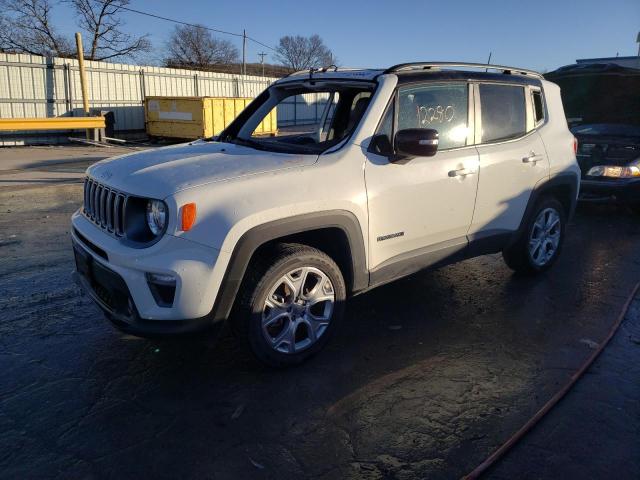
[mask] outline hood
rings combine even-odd
[[[640,69],[628,68],[610,64],[579,64],[561,68],[545,75],[547,79],[559,85],[566,116],[570,125],[576,122],[587,124],[593,124],[598,123],[640,125]]]
[[[261,151],[235,144],[198,141],[191,143],[156,149],[150,149],[108,159],[96,163],[87,170],[87,174],[99,182],[124,192],[135,195],[161,199],[183,189],[244,176],[310,165],[316,162],[318,155],[289,154]]]

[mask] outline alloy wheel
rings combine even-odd
[[[302,267],[290,271],[278,279],[271,287],[264,303],[262,314],[262,332],[269,345],[275,350],[282,353],[293,354],[310,347],[324,334],[331,320],[335,302],[334,286],[329,277],[316,267]]]
[[[529,254],[532,261],[537,267],[543,267],[553,258],[557,251],[560,243],[561,231],[561,218],[559,213],[553,208],[545,208],[537,216],[530,233],[528,248]]]

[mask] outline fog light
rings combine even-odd
[[[176,285],[176,280],[174,276],[169,274],[148,273],[147,276],[149,281],[155,283],[163,285]]]
[[[161,307],[171,307],[174,301],[176,286],[176,278],[170,274],[146,273],[147,281],[151,292],[157,304]]]

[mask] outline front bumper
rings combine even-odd
[[[138,314],[128,290],[122,290],[121,287],[124,283],[118,275],[105,268],[97,267],[101,270],[98,281],[92,276],[88,276],[77,271],[73,272],[73,279],[92,299],[103,311],[108,319],[120,330],[138,336],[147,337],[195,333],[213,329],[216,325],[208,315],[198,319],[171,321],[158,321],[142,319]]]
[[[584,179],[581,181],[580,196],[580,200],[593,200],[614,198],[626,202],[633,203],[640,202],[640,179],[634,178],[629,179],[605,180],[588,180]]]
[[[73,277],[119,328],[138,335],[145,335],[184,333],[201,330],[214,326],[214,303],[220,282],[216,267],[220,251],[188,240],[166,235],[151,247],[139,249],[128,246],[104,232],[84,217],[79,211],[73,215],[71,236],[75,254],[77,270]],[[169,306],[160,306],[154,297],[147,280],[147,273],[170,274],[176,278],[176,288],[173,303]]]

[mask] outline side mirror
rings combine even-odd
[[[434,156],[438,150],[439,136],[437,130],[431,129],[419,129],[413,128],[411,129],[405,129],[398,131],[395,135],[395,149],[397,154],[403,156],[417,156],[421,157]]]

